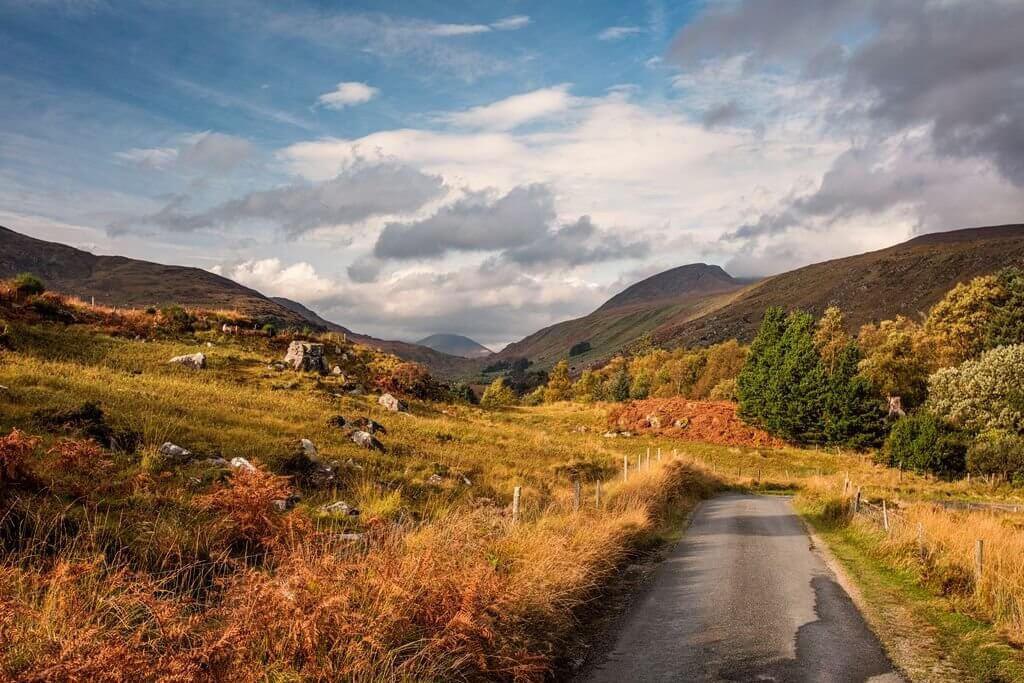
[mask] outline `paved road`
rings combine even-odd
[[[627,616],[612,653],[588,678],[591,683],[700,681],[901,682],[879,642],[815,549],[786,498],[732,494],[706,501],[697,509],[687,534],[667,560],[656,569],[650,587]]]

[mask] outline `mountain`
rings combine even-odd
[[[632,285],[610,299],[589,315],[552,325],[506,347],[489,361],[526,357],[542,368],[553,366],[558,360],[569,357],[570,350],[577,351],[569,358],[574,366],[590,364],[612,356],[646,333],[651,333],[669,321],[696,315],[727,300],[749,282],[733,278],[719,266],[703,264],[689,264],[660,273]]]
[[[647,278],[630,286],[604,303],[598,310],[607,310],[635,304],[649,304],[659,301],[686,296],[715,293],[734,290],[744,283],[725,272],[720,266],[697,263],[677,267]]]
[[[0,226],[0,278],[11,277],[22,272],[32,272],[41,278],[50,289],[107,305],[134,307],[180,305],[237,310],[248,315],[287,327],[311,327],[317,330],[330,330],[344,333],[355,341],[392,353],[406,360],[422,363],[439,375],[448,376],[459,371],[466,360],[404,342],[381,340],[356,333],[323,318],[298,302],[283,298],[271,298],[231,280],[202,269],[156,263],[123,257],[97,255],[62,244],[36,239]]]
[[[732,338],[748,341],[755,335],[765,308],[779,305],[787,310],[800,309],[819,315],[829,306],[838,306],[843,312],[849,331],[856,331],[861,324],[902,315],[919,319],[951,288],[960,282],[1010,266],[1024,266],[1024,223],[998,226],[973,228],[923,235],[889,248],[811,265],[768,278],[750,286],[701,315],[667,321],[654,332],[654,342],[669,345],[704,345]]]
[[[429,336],[416,342],[417,345],[426,347],[442,353],[469,359],[487,357],[493,355],[492,351],[474,340],[463,335],[442,333]]]

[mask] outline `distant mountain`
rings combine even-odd
[[[719,266],[699,263],[680,266],[657,274],[630,286],[604,303],[597,311],[608,310],[634,304],[651,304],[659,301],[681,297],[732,291],[749,281],[736,280]]]
[[[652,276],[632,285],[610,299],[589,315],[552,325],[502,349],[493,360],[526,357],[542,368],[551,366],[559,360],[568,358],[574,366],[587,365],[610,357],[647,333],[652,333],[667,321],[697,315],[731,297],[749,282],[735,279],[718,266],[699,263],[681,266]]]
[[[487,357],[493,355],[492,351],[474,340],[463,335],[442,333],[429,336],[416,342],[417,345],[427,347],[439,352],[468,359]]]
[[[732,338],[748,341],[755,335],[764,312],[769,306],[779,306],[789,310],[800,309],[819,315],[829,306],[838,306],[843,312],[848,328],[853,332],[865,323],[890,318],[900,314],[919,319],[951,288],[960,282],[1010,266],[1024,267],[1024,223],[926,234],[889,248],[807,266],[760,281],[701,315],[669,320],[654,331],[655,342],[668,345],[704,345]]]
[[[43,279],[49,288],[87,300],[93,297],[99,304],[131,307],[179,305],[229,309],[286,327],[311,327],[317,330],[331,330],[347,334],[353,340],[394,354],[406,360],[422,363],[441,376],[456,374],[467,361],[406,342],[382,340],[356,333],[323,318],[298,302],[283,298],[271,298],[231,280],[202,269],[161,264],[118,256],[100,256],[62,244],[39,240],[0,226],[0,279],[30,271]]]

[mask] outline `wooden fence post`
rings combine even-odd
[[[520,512],[521,490],[521,486],[514,486],[513,499],[512,516],[513,522],[517,522],[519,520]]]
[[[888,533],[890,529],[889,520],[887,512],[886,502],[883,498],[882,502],[883,524],[884,530]]]
[[[595,487],[595,507],[599,510],[601,506],[601,481],[597,479]]]
[[[663,450],[659,447],[657,450],[657,462],[661,463],[661,454],[662,456],[661,450]]]
[[[581,496],[581,480],[578,478],[576,478],[573,483],[573,512],[578,513],[580,508]]]
[[[983,573],[984,543],[982,539],[977,539],[975,549],[975,575],[976,581],[975,586],[977,590],[980,585]]]
[[[623,481],[624,483],[628,481],[628,470],[629,466],[628,459],[628,455],[623,455]]]
[[[858,487],[855,494],[853,501],[853,513],[856,514],[859,512],[860,501],[861,495],[861,489],[862,488]]]
[[[636,471],[639,472],[642,470],[642,455],[638,453],[637,458],[637,462]]]
[[[761,479],[761,468],[758,468],[757,471],[756,483],[760,483]]]

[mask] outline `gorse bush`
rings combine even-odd
[[[941,418],[926,411],[903,417],[894,424],[882,451],[878,454],[886,465],[923,473],[934,473],[948,478],[964,473],[966,450],[964,437]]]
[[[25,296],[40,295],[45,291],[45,286],[41,279],[31,273],[25,273],[17,274],[12,282],[15,290],[19,295]]]
[[[1024,343],[1012,346],[999,347],[986,352],[976,359],[964,362],[960,366],[942,369],[931,376],[929,383],[928,409],[960,427],[974,431],[1001,429],[1017,432],[1024,431],[1024,350]]]

